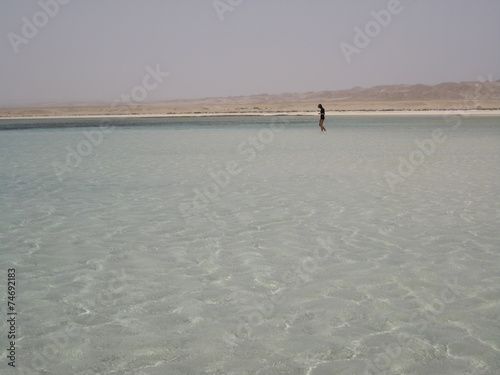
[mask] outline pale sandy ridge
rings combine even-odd
[[[93,114],[77,114],[73,115],[65,114],[58,115],[8,116],[0,116],[0,120],[5,119],[20,120],[35,119],[66,119],[107,118],[173,118],[196,117],[209,117],[250,116],[318,116],[317,112],[263,112],[259,113],[253,112],[233,112],[229,113],[225,112],[189,113],[157,113],[135,114],[105,114],[101,115]],[[500,110],[442,110],[410,111],[374,111],[364,110],[362,111],[327,111],[325,115],[330,117],[341,116],[445,116],[449,115],[468,116],[500,116]]]
[[[75,117],[176,117],[196,116],[257,115],[265,116],[278,115],[316,115],[318,103],[322,103],[329,115],[438,115],[449,112],[464,115],[497,115],[500,110],[500,82],[476,82],[444,83],[432,86],[428,85],[390,85],[365,88],[356,87],[348,90],[296,93],[271,94],[193,99],[183,99],[154,103],[127,103],[113,102],[114,105],[81,103],[63,106],[57,103],[40,104],[33,108],[10,108],[0,109],[0,118],[52,118]]]

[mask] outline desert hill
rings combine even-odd
[[[272,94],[265,94],[246,96],[237,96],[218,98],[209,98],[189,100],[177,100],[169,103],[212,104],[246,104],[269,103],[296,103],[321,101],[350,102],[389,101],[432,101],[453,100],[457,101],[476,100],[500,100],[500,81],[492,82],[491,81],[479,82],[443,83],[436,85],[426,85],[422,84],[408,85],[403,84],[397,85],[384,85],[367,88],[356,87],[348,90],[296,93]]]
[[[384,85],[367,88],[357,87],[345,90],[298,93],[268,94],[176,100],[154,103],[133,105],[109,106],[99,104],[58,106],[50,105],[39,106],[29,109],[0,109],[0,117],[39,116],[108,115],[165,115],[188,114],[274,113],[279,112],[309,112],[316,113],[317,103],[322,103],[328,111],[395,111],[416,110],[420,111],[433,110],[500,110],[500,81],[444,83],[434,85],[414,84]]]
[[[177,100],[160,104],[172,111],[213,112],[238,112],[309,111],[314,111],[318,103],[322,103],[330,110],[344,111],[355,110],[408,110],[485,109],[500,109],[500,81],[492,82],[491,81],[479,82],[443,83],[436,85],[425,85],[421,84],[409,85],[384,85],[367,88],[356,87],[348,90],[296,93],[267,94],[186,100]]]

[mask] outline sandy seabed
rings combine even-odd
[[[327,133],[319,131],[316,118],[299,116],[241,117],[162,119],[113,119],[121,124],[98,138],[98,128],[44,128],[3,131],[0,138],[1,265],[16,269],[18,318],[17,369],[8,368],[2,351],[1,374],[157,374],[384,374],[497,375],[500,367],[500,292],[498,227],[500,208],[500,117],[482,116],[327,116]],[[1,330],[7,332],[7,319],[2,319]]]

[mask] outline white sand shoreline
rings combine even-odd
[[[35,120],[44,119],[73,119],[96,118],[163,118],[196,117],[208,117],[245,116],[318,116],[317,112],[288,112],[223,112],[219,113],[215,112],[203,113],[163,113],[131,114],[91,114],[87,115],[83,114],[67,115],[66,114],[56,115],[10,116],[0,116],[0,120],[22,120],[31,119]],[[326,116],[424,116],[457,115],[464,116],[500,116],[500,110],[393,110],[365,110],[361,111],[327,111]]]

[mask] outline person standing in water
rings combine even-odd
[[[325,110],[322,105],[323,104],[318,104],[318,108],[320,109],[320,116],[319,125],[321,129],[321,131],[326,131],[325,126],[324,128],[323,124],[325,117]]]

